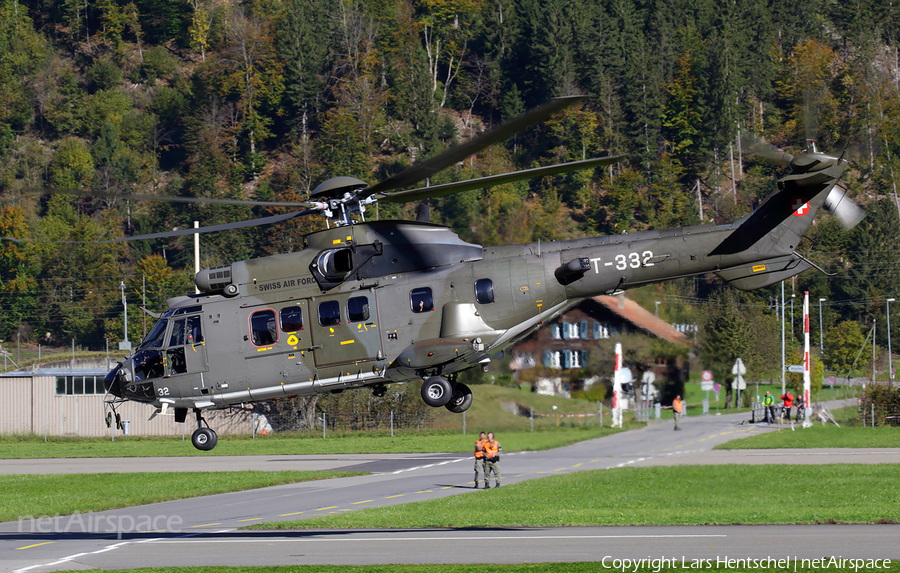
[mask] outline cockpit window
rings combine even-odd
[[[184,345],[185,323],[185,319],[175,320],[169,339],[168,347],[180,346]]]
[[[251,336],[252,343],[257,346],[263,346],[273,344],[277,341],[276,315],[274,310],[267,309],[253,313],[250,318]]]
[[[416,313],[429,312],[434,310],[433,305],[433,298],[431,288],[425,287],[421,288],[413,289],[410,294],[411,306],[413,312]]]
[[[143,348],[158,348],[163,346],[166,329],[168,325],[168,320],[163,319],[158,321],[144,342],[141,346]]]
[[[186,344],[199,344],[203,342],[203,338],[201,326],[201,316],[193,316],[187,318],[186,327]]]
[[[491,279],[480,279],[475,282],[475,287],[476,301],[480,304],[488,304],[494,302],[494,296],[493,287]]]

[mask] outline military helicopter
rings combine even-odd
[[[108,423],[117,405],[129,399],[154,406],[156,415],[172,409],[176,422],[183,422],[192,410],[198,423],[191,442],[199,450],[214,449],[218,437],[202,416],[204,411],[268,400],[370,387],[376,396],[384,396],[387,384],[422,381],[421,395],[426,404],[460,413],[471,407],[473,392],[456,378],[461,370],[480,367],[486,370],[493,355],[580,299],[676,278],[712,272],[741,290],[758,289],[816,266],[796,249],[821,207],[851,203],[835,187],[848,162],[817,151],[813,145],[791,161],[792,173],[778,182],[778,188],[754,212],[727,225],[710,224],[582,239],[484,248],[461,240],[450,228],[424,221],[364,221],[365,209],[377,201],[407,202],[534,177],[620,162],[623,156],[611,156],[418,189],[402,190],[584,98],[558,98],[478,137],[372,186],[352,177],[335,177],[318,186],[299,212],[198,230],[216,231],[318,213],[333,221],[326,229],[304,236],[302,251],[243,261],[199,271],[194,280],[201,294],[174,297],[148,336],[106,376]],[[124,239],[156,238],[196,233],[196,228]]]

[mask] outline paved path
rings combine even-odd
[[[450,530],[247,532],[236,529],[250,523],[311,517],[472,492],[472,459],[455,454],[417,455],[195,457],[154,459],[131,458],[88,460],[23,460],[18,470],[82,471],[88,466],[113,471],[220,471],[224,469],[355,469],[374,472],[370,475],[295,484],[188,499],[87,515],[27,520],[0,525],[0,562],[5,570],[28,571],[182,565],[215,565],[409,563],[484,562],[484,553],[473,546],[494,547],[501,556],[496,562],[601,560],[605,557],[745,558],[838,556],[900,558],[900,525],[863,526],[635,527]],[[671,422],[544,452],[503,453],[504,484],[560,473],[615,467],[690,463],[900,463],[900,449],[712,452],[711,447],[729,440],[772,430],[767,427],[746,425],[744,414],[686,418],[681,432],[673,432]]]

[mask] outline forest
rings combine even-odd
[[[804,290],[822,307],[826,365],[846,369],[835,348],[861,344],[874,319],[884,317],[897,282],[899,217],[895,172],[900,145],[899,13],[890,1],[864,0],[852,4],[813,0],[802,5],[766,0],[369,0],[0,0],[0,339],[68,344],[94,349],[123,338],[122,300],[159,312],[169,297],[192,292],[192,238],[103,243],[132,235],[229,222],[283,212],[286,208],[166,203],[132,196],[154,196],[301,201],[324,179],[343,174],[374,183],[557,96],[586,95],[586,101],[432,178],[433,184],[609,154],[628,154],[628,159],[611,167],[510,184],[432,200],[432,220],[449,225],[465,240],[491,246],[734,220],[757,206],[789,168],[760,149],[799,153],[812,138],[820,150],[848,157],[852,166],[843,182],[849,196],[866,208],[867,216],[854,230],[845,233],[831,216],[821,216],[801,250],[830,274],[810,270],[785,286],[799,314]],[[707,357],[743,354],[749,366],[772,366],[776,286],[745,295],[701,276],[644,289],[636,294],[671,322],[700,324]],[[202,236],[201,267],[300,249],[302,235],[324,225],[314,218]],[[372,218],[414,218],[415,205],[380,205]],[[129,321],[129,339],[141,339],[142,320]],[[878,328],[875,341],[886,348],[886,330]],[[818,315],[813,315],[814,344],[818,344]],[[802,321],[792,323],[795,341]]]

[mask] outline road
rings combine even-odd
[[[501,557],[493,562],[601,561],[605,558],[674,558],[681,559],[823,557],[900,558],[900,525],[846,526],[716,526],[564,528],[467,530],[283,531],[241,531],[237,528],[253,523],[304,518],[462,494],[486,495],[472,491],[471,458],[455,454],[417,455],[258,456],[148,459],[136,458],[81,460],[7,460],[2,471],[14,473],[140,471],[217,471],[243,469],[336,469],[368,471],[370,475],[303,483],[201,497],[99,513],[29,520],[0,524],[0,562],[5,570],[37,572],[74,569],[196,565],[447,563],[484,562],[482,547]],[[681,432],[673,432],[670,422],[544,452],[504,452],[503,460],[504,484],[561,473],[626,466],[734,463],[900,463],[900,449],[711,452],[715,445],[772,429],[744,424],[745,414],[686,418]]]

